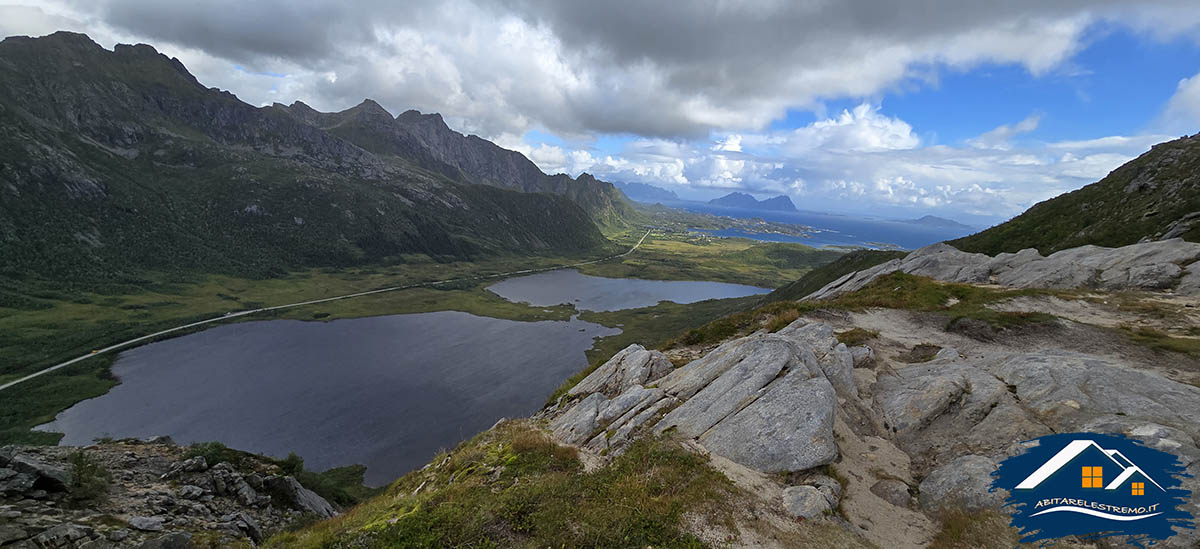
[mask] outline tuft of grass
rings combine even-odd
[[[847,293],[830,300],[820,301],[773,301],[752,310],[734,313],[714,320],[698,328],[692,329],[666,344],[665,348],[681,345],[704,345],[713,344],[752,332],[765,326],[773,331],[778,330],[800,315],[822,309],[861,310],[872,308],[885,308],[937,312],[946,315],[948,327],[962,319],[969,319],[983,324],[990,335],[1007,330],[1050,323],[1056,318],[1045,313],[1009,312],[991,310],[985,305],[1001,300],[1024,295],[1069,295],[1068,292],[1035,289],[1003,290],[956,283],[944,283],[925,277],[896,272],[881,277],[858,291]],[[853,339],[868,335],[865,331],[845,336]]]
[[[854,346],[861,345],[879,335],[878,331],[866,329],[859,327],[854,328],[841,332],[835,334],[838,341],[848,346]]]
[[[94,459],[82,448],[71,453],[68,457],[68,462],[72,476],[72,488],[69,496],[74,502],[89,501],[101,499],[107,496],[111,480],[111,473]]]
[[[959,509],[944,511],[940,517],[941,528],[930,544],[930,549],[966,549],[1009,548],[1017,545],[1020,537],[1016,529],[1010,526],[1008,517],[999,511],[987,510],[972,512]]]
[[[731,511],[723,507],[733,485],[701,457],[688,452],[667,438],[641,438],[607,467],[585,472],[574,449],[558,445],[533,422],[511,420],[466,442],[453,451],[435,458],[428,467],[402,477],[382,494],[338,517],[273,537],[267,547],[322,547],[348,545],[371,547],[521,546],[526,547],[702,547],[702,542],[681,530],[683,514],[700,510],[711,513],[710,520],[723,521]]]
[[[1146,327],[1138,327],[1122,326],[1121,331],[1133,342],[1160,352],[1169,351],[1200,357],[1200,339],[1196,339],[1184,337],[1174,337],[1164,332]]]
[[[918,363],[927,362],[933,359],[942,347],[932,344],[923,343],[915,346],[905,353],[896,357],[897,360],[907,363]]]

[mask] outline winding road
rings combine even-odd
[[[530,269],[494,274],[409,284],[319,299],[235,312],[178,326],[118,343],[92,352],[44,369],[1,385],[0,392],[21,383],[98,355],[111,352],[167,334],[203,325],[255,314],[377,294],[449,283],[479,280],[558,270],[589,265],[628,256],[638,249],[652,231],[648,230],[627,252],[589,261],[543,268]]]

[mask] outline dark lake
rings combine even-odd
[[[577,309],[596,311],[609,311],[652,306],[663,300],[683,304],[711,299],[734,298],[767,293],[772,290],[751,286],[727,283],[700,281],[666,281],[620,278],[608,278],[585,275],[570,269],[513,278],[491,285],[487,289],[511,301],[528,303],[535,306],[548,306],[566,303],[574,304]]]
[[[584,352],[593,345],[593,339],[620,331],[581,321],[520,322],[481,317],[459,312],[438,312],[318,322],[283,320],[237,323],[121,352],[112,372],[122,381],[106,395],[76,404],[41,429],[66,433],[62,444],[87,444],[99,437],[139,437],[170,434],[177,442],[219,441],[234,448],[281,457],[293,451],[303,457],[307,468],[317,471],[350,464],[367,464],[367,484],[382,485],[427,462],[440,449],[449,448],[491,426],[498,418],[526,416],[539,409],[556,386],[588,365]]]

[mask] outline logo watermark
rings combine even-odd
[[[1086,433],[1053,434],[1036,440],[1037,444],[1019,455],[1006,459],[994,474],[993,489],[1003,489],[1010,492],[1006,504],[1012,515],[1012,525],[1020,531],[1023,543],[1069,536],[1088,538],[1126,535],[1132,544],[1165,540],[1180,530],[1192,528],[1192,516],[1183,508],[1191,492],[1181,487],[1183,478],[1189,477],[1176,456],[1144,445],[1136,440],[1117,435]]]

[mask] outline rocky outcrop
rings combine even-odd
[[[640,345],[634,344],[622,350],[569,390],[568,394],[573,395],[592,393],[601,393],[611,397],[621,393],[635,385],[644,385],[650,380],[655,380],[667,374],[673,368],[670,362],[660,351],[648,351]]]
[[[829,325],[799,321],[775,334],[757,334],[730,341],[698,359],[670,372],[647,366],[657,359],[639,346],[628,347],[568,392],[578,399],[553,412],[549,427],[557,440],[597,451],[611,450],[615,445],[627,444],[640,428],[695,440],[706,450],[762,472],[802,471],[832,462],[839,455],[832,431],[840,397],[858,403],[851,352],[836,340]],[[635,383],[618,395],[610,396],[614,390],[628,384],[642,379],[652,390]]]
[[[1196,274],[1195,262],[1200,259],[1200,244],[1176,239],[1139,243],[1117,248],[1107,248],[1089,245],[1060,251],[1044,257],[1032,248],[1015,253],[1003,253],[993,257],[978,253],[963,252],[947,244],[939,243],[915,251],[907,256],[843,276],[806,297],[806,299],[827,299],[862,288],[881,276],[898,271],[928,277],[947,282],[987,283],[1019,288],[1049,288],[1066,289],[1081,288],[1107,290],[1171,290],[1182,295],[1200,295],[1200,275]]]
[[[211,466],[203,456],[186,457],[186,449],[175,445],[165,438],[148,442],[129,440],[80,448],[62,447],[7,447],[0,450],[0,546],[30,548],[138,547],[191,548],[193,534],[203,533],[206,539],[223,546],[262,542],[268,535],[309,515],[327,519],[337,514],[333,506],[290,476],[280,475],[277,466],[249,455],[236,467],[224,461]],[[90,463],[85,472],[75,471],[72,463]]]

